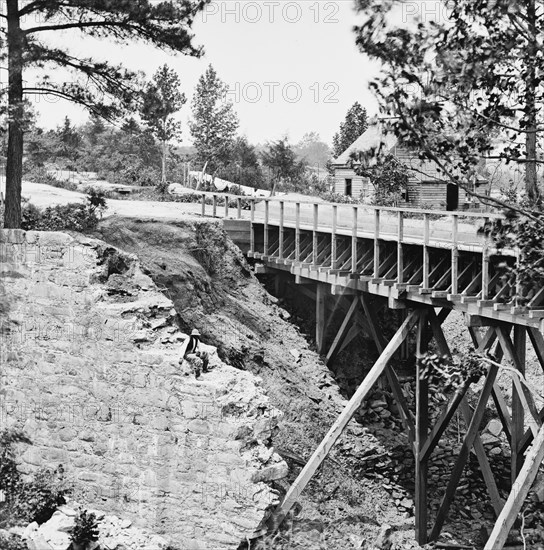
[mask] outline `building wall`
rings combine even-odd
[[[339,167],[335,169],[334,182],[334,192],[340,194],[345,194],[346,188],[346,179],[352,179],[352,196],[357,199],[362,193],[364,197],[368,196],[371,192],[372,187],[367,178],[357,175],[353,169],[344,167]]]

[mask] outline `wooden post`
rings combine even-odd
[[[358,272],[357,263],[358,265],[358,240],[357,236],[358,228],[358,210],[357,206],[354,206],[353,209],[352,235],[352,253],[351,251],[352,259],[352,268],[351,270],[354,275]]]
[[[268,255],[269,239],[269,200],[265,198],[265,207],[264,230],[264,238],[263,255],[266,256]]]
[[[206,195],[204,194],[202,194],[201,210],[201,214],[203,218],[205,216],[205,212],[206,202],[205,203]]]
[[[237,219],[241,219],[242,215],[242,200],[241,198],[237,198]]]
[[[539,431],[527,455],[522,468],[513,485],[507,500],[497,520],[489,538],[485,546],[484,550],[501,550],[504,546],[508,535],[525,501],[539,470],[540,465],[544,459],[544,426],[542,426]]]
[[[452,214],[453,227],[452,228],[452,240],[451,263],[451,293],[454,295],[458,294],[459,257],[458,242],[458,215]]]
[[[298,201],[296,204],[296,210],[295,233],[295,261],[298,262],[300,261],[300,204]]]
[[[255,215],[255,200],[251,198],[250,225],[250,249],[251,255],[253,255],[255,251],[255,229],[254,225]]]
[[[229,214],[229,196],[225,194],[224,197],[225,202],[224,209],[224,217],[227,218],[228,218]]]
[[[427,494],[428,460],[422,453],[428,434],[428,402],[429,398],[428,389],[428,381],[423,379],[419,359],[425,350],[425,343],[426,339],[424,334],[427,323],[426,311],[420,314],[417,332],[416,355],[416,407],[415,476],[415,533],[417,543],[422,546],[427,543],[427,525],[428,521],[427,512]]]
[[[326,313],[326,298],[328,285],[321,283],[317,283],[316,288],[316,344],[318,353],[321,354],[324,349],[325,321]]]
[[[490,281],[489,270],[490,259],[489,254],[490,243],[489,242],[489,236],[486,234],[482,250],[482,300],[487,300],[489,295],[489,285]],[[489,218],[484,217],[484,223],[486,223]]]
[[[280,207],[279,230],[279,248],[278,255],[279,259],[283,259],[284,251],[284,201],[280,201]]]
[[[338,214],[337,209],[337,205],[332,205],[332,220],[331,243],[331,269],[336,269],[337,249],[337,218]]]
[[[213,210],[212,208],[213,217],[216,217],[217,215],[217,195],[214,194],[213,197]]]
[[[430,270],[429,261],[429,248],[430,228],[429,224],[430,220],[429,218],[429,214],[425,213],[424,216],[424,233],[423,256],[423,277],[422,288],[427,289],[429,288],[429,274]]]
[[[403,283],[404,260],[403,251],[404,225],[403,211],[398,211],[398,223],[397,236],[398,240],[397,253],[397,283],[399,284]]]
[[[355,413],[380,376],[400,345],[404,341],[419,316],[417,311],[411,313],[402,325],[397,331],[365,378],[342,412],[336,420],[312,456],[288,491],[276,513],[277,525],[281,523],[287,513],[295,503],[344,430]]]
[[[312,259],[313,266],[317,266],[318,250],[318,204],[314,202],[313,209],[313,236]]]
[[[380,245],[379,241],[380,227],[380,210],[377,208],[375,208],[374,213],[374,266],[373,279],[379,279],[380,263]]]

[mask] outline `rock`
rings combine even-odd
[[[502,431],[502,423],[497,419],[492,419],[488,424],[485,429],[485,431],[496,437],[498,437]]]
[[[380,532],[374,544],[374,548],[377,550],[390,550],[392,543],[391,539],[390,539],[392,531],[392,527],[388,524],[383,524],[381,527]]]
[[[301,358],[302,355],[301,352],[295,349],[291,349],[293,350],[290,350],[290,354],[294,357],[296,362],[299,362]]]
[[[130,527],[132,524],[131,520],[125,519],[121,521],[120,526],[122,529],[126,529]]]
[[[252,480],[254,483],[259,482],[266,482],[281,479],[287,476],[288,472],[288,467],[285,461],[282,461],[271,466],[264,468],[253,475]]]
[[[491,445],[495,446],[500,443],[500,439],[490,433],[485,433],[481,436],[481,440],[484,445]]]
[[[42,535],[36,533],[33,538],[25,540],[28,550],[53,550],[53,547],[44,539]],[[66,546],[63,550],[65,550]]]

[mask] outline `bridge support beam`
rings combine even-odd
[[[316,320],[316,328],[315,339],[318,353],[322,354],[324,350],[327,319],[327,311],[326,302],[327,294],[330,294],[329,285],[322,283],[317,283],[316,288],[316,310],[315,314]]]

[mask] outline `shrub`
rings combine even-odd
[[[84,509],[76,518],[74,527],[70,531],[70,539],[74,547],[84,549],[91,543],[98,540],[99,536],[98,524],[94,513],[88,513]]]
[[[50,518],[58,506],[66,502],[65,496],[69,493],[69,486],[63,475],[63,469],[61,465],[55,470],[41,469],[34,477],[27,481],[23,480],[21,475],[16,466],[14,443],[31,443],[21,432],[6,430],[0,433],[0,488],[4,493],[5,501],[0,503],[0,527],[4,527],[22,523],[29,523],[35,521],[41,524]]]
[[[84,231],[96,228],[99,220],[98,214],[101,214],[106,208],[106,201],[103,193],[92,189],[87,198],[87,203],[70,203],[66,205],[59,205],[48,207],[42,212],[35,206],[28,202],[23,205],[23,214],[22,229],[27,230],[50,231],[60,231],[65,230]]]
[[[3,550],[28,550],[28,547],[25,541],[19,535],[11,534],[4,534],[0,533],[0,548]]]

